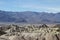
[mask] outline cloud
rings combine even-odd
[[[30,9],[35,9],[43,11],[52,12],[60,12],[60,8],[58,7],[52,7],[39,5],[23,5],[18,7]]]
[[[47,12],[60,12],[60,7],[59,4],[58,4],[60,1],[59,0],[14,0],[12,1],[12,0],[8,0],[9,1],[5,0],[5,1],[0,1],[0,8],[4,9],[3,8],[8,8],[8,9],[12,9],[13,8],[18,10],[19,9],[19,10],[22,10],[23,9],[23,10],[27,10],[28,11],[28,10],[47,11]],[[56,2],[58,2],[56,3]],[[5,10],[7,10],[5,9]],[[27,10],[27,9],[29,9]],[[57,4],[57,5],[56,5]]]

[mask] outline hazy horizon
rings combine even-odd
[[[0,10],[9,11],[19,11],[17,12],[21,11],[19,12],[24,11],[30,11],[43,12],[60,12],[60,0],[0,0]]]

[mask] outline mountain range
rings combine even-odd
[[[22,23],[60,23],[60,12],[56,13],[52,13],[44,12],[36,12],[30,11],[18,12],[5,11],[0,10],[0,22],[9,22]]]

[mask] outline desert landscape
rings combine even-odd
[[[10,24],[11,25],[6,25],[2,26],[1,24],[0,29],[0,40],[60,40],[60,24],[52,24],[54,25],[50,24],[28,24],[22,25]]]
[[[60,0],[0,0],[0,40],[60,40]]]

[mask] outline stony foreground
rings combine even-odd
[[[4,28],[0,27],[0,40],[60,40],[60,25],[56,25],[53,27],[48,27],[48,26],[44,24],[42,25],[36,26],[34,25],[30,26],[32,25],[21,27],[23,26],[14,25],[10,25],[7,27],[2,27]]]

